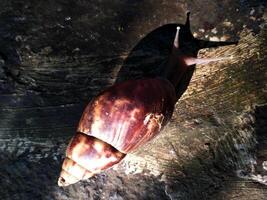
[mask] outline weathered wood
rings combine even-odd
[[[266,187],[262,178],[267,173],[262,167],[263,160],[267,160],[266,147],[266,115],[267,93],[266,82],[267,78],[266,17],[266,3],[258,1],[199,1],[181,2],[173,1],[119,2],[82,1],[56,2],[7,1],[1,0],[3,10],[0,14],[0,50],[1,54],[0,67],[0,195],[1,199],[194,199],[266,199]],[[197,66],[187,89],[178,102],[171,122],[156,139],[131,155],[113,169],[108,170],[91,179],[66,188],[58,188],[56,183],[67,142],[74,133],[83,109],[90,99],[101,90],[115,82],[135,77],[156,75],[168,56],[169,40],[158,41],[149,39],[142,51],[131,50],[151,31],[167,23],[183,23],[187,9],[191,9],[193,30],[195,37],[228,40],[240,38],[239,45],[201,51],[199,56],[208,57],[232,55],[233,59],[229,61]]]

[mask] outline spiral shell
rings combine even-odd
[[[123,153],[127,153],[150,140],[159,133],[160,129],[167,123],[171,116],[175,102],[175,94],[173,86],[167,81],[159,78],[155,79],[133,80],[118,84],[108,89],[102,93],[87,106],[81,118],[77,131],[100,139],[111,145]]]
[[[58,184],[62,186],[68,185],[91,176],[94,174],[110,167],[122,160],[127,153],[144,144],[156,136],[171,117],[175,102],[175,94],[174,87],[166,80],[158,78],[153,79],[133,80],[117,84],[105,90],[92,100],[85,109],[78,126],[76,134],[71,141],[67,149],[66,158],[64,161]]]

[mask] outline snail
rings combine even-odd
[[[196,53],[190,48],[194,46],[198,50],[204,47],[210,47],[234,44],[236,42],[210,42],[206,42],[194,38],[190,30],[189,12],[188,11],[185,25],[178,25],[174,39],[171,53],[162,77],[137,79],[138,80],[130,80],[115,84],[108,88],[92,99],[85,109],[80,119],[76,133],[69,143],[66,152],[66,157],[63,162],[62,168],[58,182],[58,186],[66,186],[91,177],[95,174],[109,168],[118,163],[130,152],[145,144],[159,134],[162,129],[168,122],[171,118],[177,98],[175,90],[186,70],[196,64],[201,64],[224,59],[228,57],[212,58],[197,58]],[[184,34],[184,41],[181,41],[181,34]]]

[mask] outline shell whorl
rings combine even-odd
[[[126,154],[130,151],[135,149],[150,140],[157,135],[170,118],[172,113],[175,102],[175,94],[173,86],[167,81],[159,78],[154,79],[134,80],[115,85],[106,90],[90,102],[86,108],[81,118],[77,131],[89,135],[93,136],[113,146],[121,152]]]
[[[66,186],[72,184],[81,180],[86,179],[101,171],[110,167],[122,160],[125,156],[125,155],[110,145],[94,137],[86,135],[82,133],[76,133],[72,139],[67,149],[66,153],[66,157],[63,162],[62,169],[58,183],[59,186]]]

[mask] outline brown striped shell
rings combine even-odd
[[[92,100],[85,109],[78,126],[76,134],[71,141],[67,149],[66,158],[63,164],[61,175],[58,184],[62,186],[68,185],[91,176],[96,173],[102,170],[110,167],[122,160],[127,153],[144,144],[156,136],[171,117],[175,102],[175,94],[174,87],[166,80],[158,78],[150,79],[132,80],[117,84],[105,90]]]
[[[175,94],[173,86],[166,80],[158,78],[154,79],[133,80],[118,84],[111,87],[103,92],[92,101],[86,108],[81,118],[77,131],[100,139],[111,145],[121,152],[126,153],[145,143],[157,135],[162,127],[167,123],[171,116],[175,102]]]
[[[120,152],[110,145],[96,138],[86,135],[82,133],[76,133],[72,139],[67,149],[66,153],[66,157],[64,160],[60,176],[58,183],[59,186],[66,186],[72,184],[81,180],[89,178],[100,171],[108,168],[119,162],[126,155]]]

